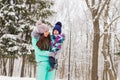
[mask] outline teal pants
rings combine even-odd
[[[41,62],[37,63],[37,71],[36,80],[54,80],[55,74],[55,70],[51,71],[49,71],[50,67],[50,65],[48,61],[44,61],[46,62]]]

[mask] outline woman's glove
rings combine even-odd
[[[34,37],[39,39],[41,33],[39,33],[37,28],[35,26],[31,34],[33,37],[34,35]]]

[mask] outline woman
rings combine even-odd
[[[48,27],[42,23],[40,22],[42,21],[38,21],[36,24],[36,28],[33,30],[32,35],[32,44],[35,51],[35,58],[37,63],[37,67],[36,80],[54,80],[55,72],[55,70],[51,71],[49,71],[50,67],[49,60],[48,58],[50,53],[49,51],[50,47],[50,36]]]

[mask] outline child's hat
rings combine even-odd
[[[36,22],[36,26],[38,33],[44,33],[44,32],[49,30],[48,26],[47,26],[44,24],[40,21],[40,20]]]
[[[58,34],[61,34],[61,30],[62,24],[61,22],[57,22],[55,25],[54,29],[53,27],[53,33],[55,29],[56,30],[60,33]]]

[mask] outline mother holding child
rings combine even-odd
[[[37,63],[36,80],[54,80],[55,74],[55,70],[57,69],[58,65],[58,59],[60,52],[60,50],[65,38],[64,34],[61,33],[62,30],[61,29],[62,25],[61,22],[57,22],[54,27],[52,33],[52,35],[50,35],[48,26],[47,26],[40,21],[38,21],[37,20],[36,25],[32,32],[32,43],[35,53],[35,58]]]

